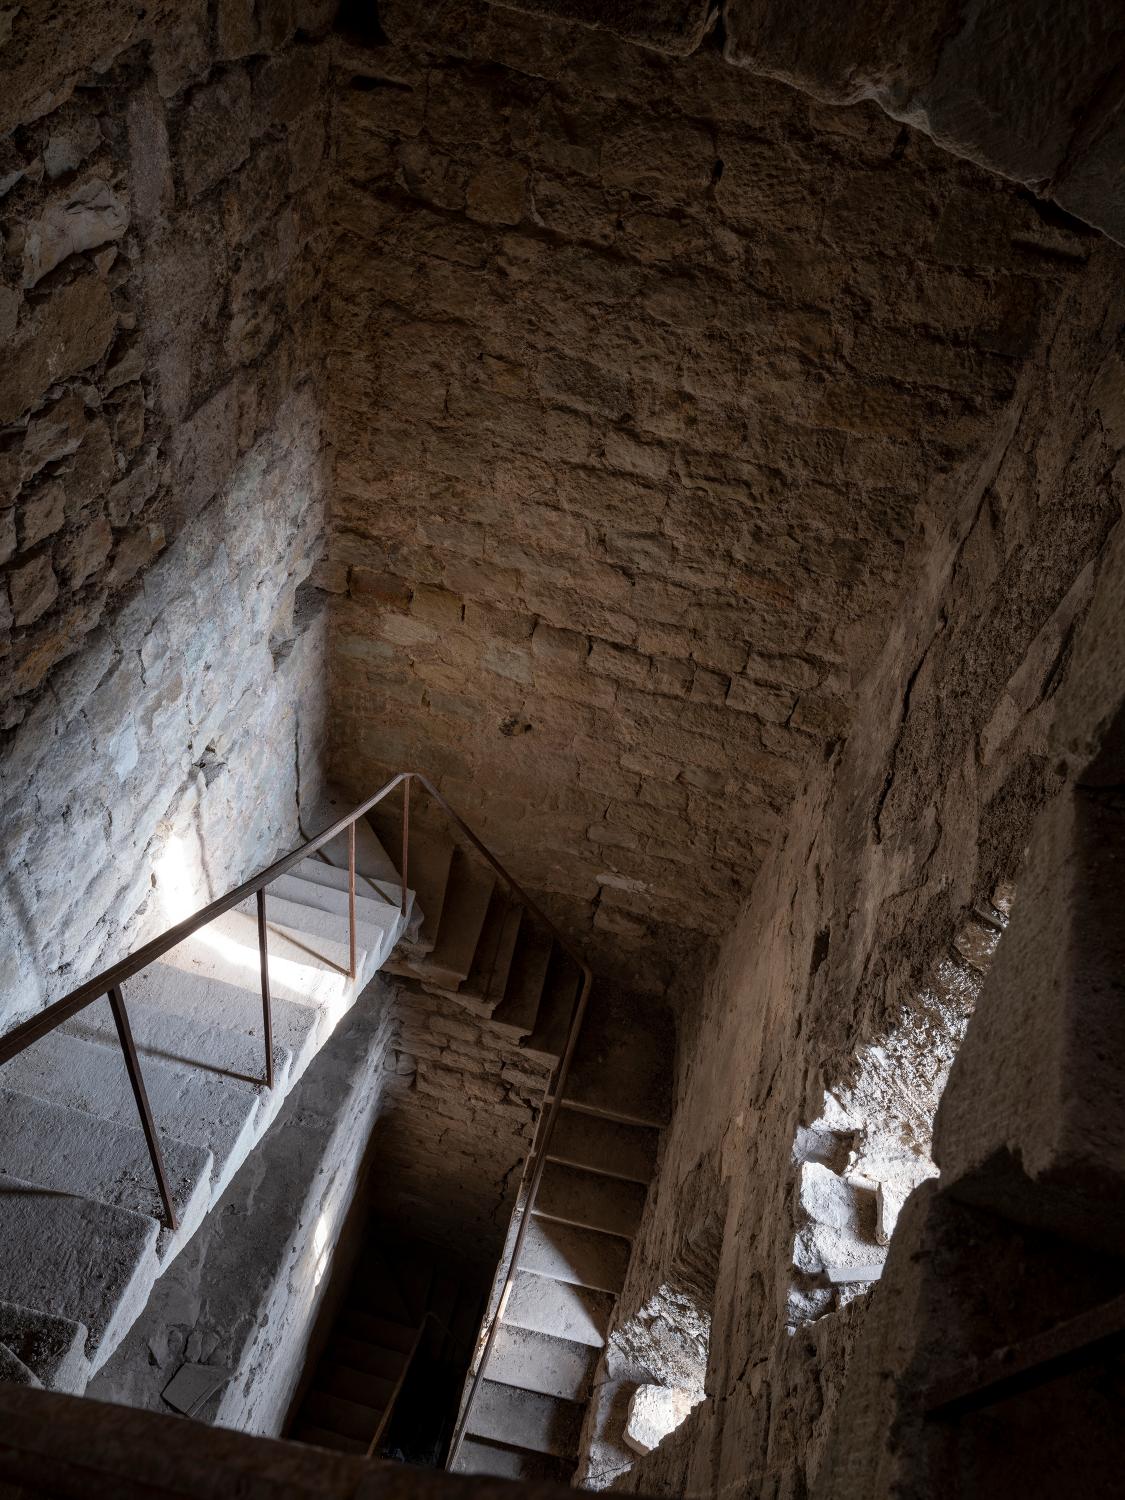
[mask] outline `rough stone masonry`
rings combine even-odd
[[[323,35],[333,7],[306,5],[258,11],[247,3],[136,6],[72,2],[41,26],[29,6],[0,14],[4,86],[0,112],[0,339],[0,638],[3,779],[0,800],[0,1016],[14,1017],[59,994],[169,920],[168,891],[153,892],[154,870],[170,847],[179,902],[197,906],[296,840],[298,795],[316,795],[321,642],[302,587],[321,552],[324,496],[320,398],[312,379],[326,126]]]

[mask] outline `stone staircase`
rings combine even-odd
[[[598,983],[594,987],[520,1257],[455,1465],[458,1472],[518,1479],[569,1481],[575,1472],[583,1416],[655,1165],[659,1133],[670,1117],[673,1035],[670,1017],[657,1001]],[[580,978],[572,962],[478,859],[444,835],[415,828],[410,839],[408,875],[426,917],[399,946],[385,968],[488,1018],[539,1060],[553,1064],[562,1052]],[[400,828],[377,808],[373,824],[397,867],[401,859]]]
[[[432,1342],[440,1346],[443,1362],[463,1372],[472,1350],[482,1311],[482,1291],[472,1276],[467,1280],[434,1248],[422,1242],[389,1239],[378,1224],[371,1225],[344,1298],[288,1433],[294,1440],[347,1453],[367,1454],[429,1314],[435,1319]],[[403,1402],[396,1404],[396,1416],[411,1393],[405,1384]],[[433,1432],[441,1433],[442,1417],[438,1412]],[[427,1391],[427,1405],[437,1404],[432,1391]],[[455,1409],[455,1389],[450,1404]]]
[[[267,895],[275,1086],[266,1088],[256,909],[253,900],[220,917],[125,984],[125,999],[179,1223],[174,1232],[167,1225],[107,1001],[95,1003],[0,1067],[0,1367],[5,1378],[78,1394],[110,1356],[145,1305],[155,1279],[183,1249],[277,1113],[287,1094],[397,943],[414,911],[410,894],[404,920],[397,878],[373,834],[357,827],[357,973],[349,979],[347,847],[342,837],[277,880]],[[341,810],[328,805],[309,818],[314,829],[326,826]]]

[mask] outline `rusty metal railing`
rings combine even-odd
[[[356,977],[356,823],[401,785],[403,792],[400,899],[403,918],[407,912],[412,782],[418,782],[522,903],[544,925],[563,954],[575,965],[581,980],[571,1012],[563,1051],[551,1074],[543,1099],[533,1144],[522,1171],[515,1212],[523,1213],[498,1297],[494,1295],[484,1319],[488,1326],[450,1447],[446,1468],[453,1467],[492,1347],[531,1218],[531,1208],[541,1180],[592,983],[592,972],[543,911],[474,833],[423,772],[403,771],[327,828],[240,885],[72,990],[69,994],[0,1037],[0,1066],[100,999],[108,998],[169,1228],[179,1228],[174,1203],[123,996],[123,984],[212,921],[254,896],[257,915],[265,1055],[264,1086],[274,1085],[266,888],[276,879],[344,833],[348,833],[349,978]]]

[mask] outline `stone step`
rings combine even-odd
[[[481,1383],[469,1419],[467,1435],[517,1448],[570,1460],[577,1456],[582,1416],[582,1405],[484,1379]]]
[[[519,1266],[557,1280],[611,1293],[618,1293],[623,1285],[629,1258],[629,1243],[616,1236],[532,1215],[520,1256]]]
[[[509,1447],[474,1438],[464,1438],[455,1467],[455,1472],[535,1483],[547,1482],[563,1485],[569,1484],[574,1470],[574,1463],[547,1455]]]
[[[93,1372],[103,1364],[145,1304],[159,1269],[155,1251],[159,1229],[155,1219],[121,1208],[41,1188],[26,1181],[0,1174],[0,1299],[84,1326],[88,1330],[84,1352]]]
[[[470,972],[496,881],[491,872],[473,865],[468,856],[458,849],[455,855],[447,889],[436,943],[429,956],[416,967],[418,975],[438,985],[458,988]]]
[[[416,902],[422,913],[419,932],[402,946],[417,955],[431,952],[437,940],[453,863],[454,847],[448,836],[412,823],[407,876],[408,884],[416,893]],[[400,805],[391,810],[376,809],[372,818],[377,834],[390,855],[397,871],[401,871],[401,815]]]
[[[630,1239],[634,1236],[639,1225],[647,1191],[644,1185],[610,1177],[551,1161],[545,1168],[533,1206],[533,1212],[537,1217],[555,1219],[568,1224],[578,1225]]]
[[[658,1001],[598,981],[591,995],[565,1090],[565,1101],[590,1113],[647,1126],[663,1127],[670,1120],[675,1057],[675,1029],[669,1010]]]
[[[553,1063],[564,1050],[581,982],[581,973],[558,945],[554,943],[534,1027],[531,1033],[522,1043],[523,1048],[543,1062]]]
[[[358,995],[358,987],[348,976],[348,944],[323,938],[311,943],[307,931],[289,931],[276,920],[267,901],[269,936],[269,968],[271,996],[307,1006],[318,1012],[316,1046],[324,1042]],[[163,957],[162,965],[217,980],[244,991],[249,1002],[260,993],[260,966],[256,914],[238,908],[216,919]]]
[[[550,937],[529,919],[522,922],[511,965],[504,997],[494,1010],[492,1016],[493,1025],[518,1040],[522,1040],[534,1029],[549,965],[553,944]]]
[[[505,1323],[499,1327],[488,1361],[488,1379],[568,1400],[585,1401],[589,1393],[598,1358],[596,1347]]]
[[[274,897],[333,914],[345,923],[349,921],[349,896],[346,871],[338,873],[343,876],[343,887],[305,876],[305,868],[317,862],[308,860],[291,873],[278,877],[267,889],[267,908]],[[375,931],[386,926],[388,916],[393,926],[401,917],[399,902],[392,903],[376,896],[371,886],[365,886],[357,879],[356,902],[357,932],[361,926]],[[329,871],[333,868],[323,864],[323,870]]]
[[[405,1323],[369,1313],[352,1301],[346,1305],[349,1335],[384,1350],[408,1354],[412,1348],[417,1330]]]
[[[355,822],[356,842],[356,868],[358,873],[376,881],[399,884],[398,871],[368,818],[360,818]],[[301,806],[300,820],[304,838],[311,838],[349,812],[362,798],[350,799],[339,790],[333,790],[311,806]],[[346,830],[311,858],[316,858],[346,871],[348,866],[348,836]],[[383,806],[389,806],[392,799],[398,802],[402,793],[392,793]]]
[[[82,1395],[90,1375],[90,1366],[85,1354],[88,1331],[84,1324],[61,1316],[7,1302],[0,1302],[0,1340],[36,1377],[45,1388],[69,1394]]]
[[[381,1410],[364,1404],[360,1404],[313,1388],[302,1403],[302,1419],[321,1429],[361,1442],[366,1447],[373,1438],[381,1416]]]
[[[366,1454],[369,1443],[318,1427],[309,1422],[300,1422],[295,1430],[291,1440],[303,1444],[351,1454],[362,1455]]]
[[[169,1061],[180,1061],[220,1075],[251,1081],[264,1080],[264,1036],[260,987],[244,974],[242,983],[236,985],[204,973],[157,962],[128,981],[123,991],[137,1047]],[[275,1086],[287,1092],[312,1060],[321,1041],[322,1011],[274,993],[271,986],[271,1013],[274,1037]],[[109,1044],[115,1032],[107,1003],[94,1004],[64,1026],[68,1033]]]
[[[210,1151],[169,1137],[160,1140],[165,1168],[180,1228],[174,1234],[164,1224],[164,1208],[143,1131],[116,1120],[105,1120],[6,1089],[0,1089],[0,1171],[11,1177],[34,1182],[38,1187],[127,1209],[160,1221],[162,1230],[156,1253],[163,1267],[195,1231],[209,1208],[213,1161]]]
[[[314,1388],[352,1403],[382,1411],[394,1392],[397,1381],[345,1363],[339,1363],[334,1355],[331,1359],[321,1361],[318,1368]]]
[[[648,1184],[654,1174],[659,1133],[653,1129],[627,1124],[564,1107],[560,1110],[548,1148],[548,1159],[635,1182]]]
[[[295,867],[291,874],[303,881],[346,896],[349,888],[349,876],[347,868],[328,863],[317,854],[309,857]],[[396,871],[393,880],[375,879],[360,872],[357,861],[356,897],[401,909],[401,884]],[[414,914],[415,892],[407,891],[407,912],[409,920]]]
[[[262,1088],[185,1065],[146,1057],[142,1062],[142,1074],[160,1141],[172,1139],[209,1150],[213,1158],[210,1202],[215,1203],[256,1140]],[[48,1034],[4,1066],[5,1083],[17,1091],[104,1120],[119,1122],[138,1120],[137,1110],[120,1050],[58,1031]]]
[[[514,1275],[503,1315],[505,1324],[599,1348],[604,1345],[615,1302],[614,1295],[520,1269]]]
[[[274,941],[275,935],[284,935],[292,940],[299,935],[307,954],[317,954],[329,961],[328,954],[320,952],[326,943],[339,948],[345,973],[349,962],[349,922],[347,914],[339,914],[275,895],[272,888],[267,893],[266,905],[272,980]],[[358,983],[362,986],[379,968],[396,942],[401,924],[398,908],[372,903],[362,921],[357,910],[356,930]],[[251,901],[236,909],[256,918],[255,902]]]
[[[469,974],[459,988],[459,998],[472,998],[487,1006],[490,1011],[503,1000],[523,916],[523,910],[498,881],[493,892]]]

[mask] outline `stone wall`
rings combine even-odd
[[[419,762],[606,969],[627,967],[632,983],[668,984],[693,948],[728,929],[811,764],[839,741],[854,708],[853,683],[881,646],[919,534],[942,533],[977,461],[1003,428],[1020,372],[1087,251],[1090,236],[867,106],[838,110],[726,65],[714,48],[672,59],[575,27],[469,2],[451,7],[381,5],[382,39],[344,47],[336,57],[337,240],[331,268],[334,652],[332,765],[357,795],[408,762]]]
[[[524,1163],[531,1148],[536,1113],[549,1079],[549,1068],[537,1063],[495,1026],[451,999],[428,994],[412,984],[400,984],[395,997],[385,1068],[383,1107],[373,1140],[372,1197],[376,1212],[408,1233],[430,1240],[491,1273],[500,1255]]]
[[[1125,473],[1125,358],[1121,251],[1102,241],[1047,323],[1042,353],[1024,373],[1009,418],[940,532],[934,533],[912,591],[863,687],[852,733],[811,778],[786,838],[759,875],[751,901],[724,946],[682,1047],[677,1109],[619,1313],[630,1318],[667,1276],[701,1161],[726,1182],[729,1206],[715,1303],[706,1399],[671,1439],[635,1466],[627,1486],[651,1494],[804,1494],[816,1477],[866,1305],[863,1299],[790,1335],[786,1330],[786,1297],[795,1223],[793,1144],[797,1128],[818,1118],[827,1087],[849,1084],[862,1046],[906,1018],[928,967],[947,950],[970,908],[1018,871],[1033,819],[1060,784],[1048,739],[1057,694],[1067,689],[1072,637],[1085,614],[1098,565],[1121,514]],[[843,1431],[837,1463],[846,1467],[849,1438]]]
[[[197,906],[295,839],[297,796],[314,790],[322,732],[321,639],[303,585],[322,551],[324,481],[313,319],[319,300],[326,109],[322,35],[334,8],[321,2],[257,8],[250,0],[147,6],[66,0],[43,19],[32,6],[5,10],[0,23],[5,90],[0,107],[0,332],[6,351],[0,378],[0,992],[0,1020],[20,1015],[60,994],[168,918],[168,902],[152,901],[153,872],[174,834],[180,902]]]

